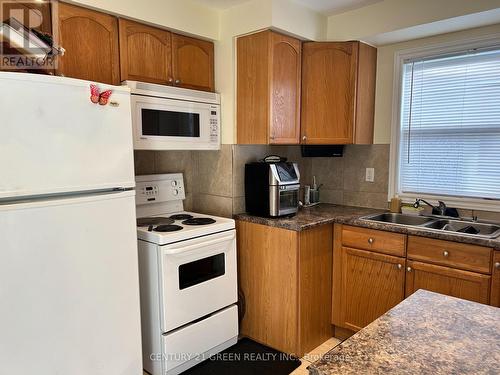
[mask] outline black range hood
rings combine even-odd
[[[301,145],[301,153],[302,157],[342,157],[343,155],[344,145]]]

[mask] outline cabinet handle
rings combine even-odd
[[[307,136],[305,134],[302,138],[303,141],[306,141],[307,140]]]
[[[168,80],[169,83],[172,83],[173,82],[173,78],[169,77]]]
[[[397,267],[400,271],[402,268],[402,264],[397,264]]]
[[[494,268],[498,270],[500,270],[500,262],[495,262],[494,264]]]
[[[368,238],[368,242],[369,244],[373,244],[375,240],[372,238]]]
[[[450,256],[449,255],[449,252],[445,250],[443,252],[443,256],[446,257]]]
[[[412,270],[412,268],[411,267],[407,267],[407,272],[411,272]]]
[[[175,80],[175,84],[181,84],[181,80],[177,79]]]

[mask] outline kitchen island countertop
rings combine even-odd
[[[500,308],[489,306],[423,290],[419,290],[356,334],[326,353],[323,357],[308,368],[311,375],[347,374],[498,374],[500,366]]]

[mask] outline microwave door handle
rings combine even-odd
[[[233,234],[227,235],[213,240],[205,241],[201,241],[190,245],[178,247],[167,247],[163,252],[164,254],[169,255],[173,255],[184,252],[192,251],[197,249],[201,246],[208,246],[220,243],[225,241],[232,240],[235,238],[234,232]]]

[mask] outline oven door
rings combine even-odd
[[[134,149],[165,150],[220,149],[219,109],[218,105],[137,95],[132,95],[132,116],[134,132]]]
[[[236,230],[231,230],[190,240],[183,241],[161,247],[160,280],[160,292],[163,297],[160,306],[162,321],[162,332],[167,332],[221,309],[237,301]]]
[[[274,185],[270,186],[270,216],[280,216],[292,214],[296,213],[298,210],[299,192],[300,184],[293,184],[291,185]]]

